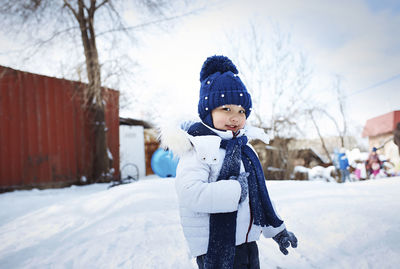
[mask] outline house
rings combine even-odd
[[[393,132],[400,121],[400,110],[396,110],[367,120],[363,130],[362,137],[368,137],[369,145],[370,150],[374,147],[378,148],[378,153],[383,155],[393,163],[398,171],[400,170],[400,158],[398,148],[393,141]]]
[[[83,182],[93,174],[93,160],[95,156],[95,141],[93,132],[91,127],[94,123],[94,115],[84,106],[83,89],[87,84],[78,82],[35,74],[0,66],[0,191],[5,191],[17,189],[34,188],[62,187]],[[119,179],[119,92],[111,89],[102,88],[107,101],[105,107],[105,116],[108,153],[112,159],[113,179]]]

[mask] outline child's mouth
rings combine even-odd
[[[234,131],[238,130],[237,129],[237,126],[231,125],[226,125],[227,130]]]

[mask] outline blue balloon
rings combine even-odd
[[[151,161],[151,167],[155,174],[156,174],[161,177],[165,178],[166,177],[175,177],[176,175],[176,170],[179,160],[179,159],[173,156],[172,152],[160,148],[156,150],[152,156]]]

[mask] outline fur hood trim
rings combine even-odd
[[[176,157],[180,157],[189,151],[193,150],[195,147],[197,150],[196,139],[187,133],[187,131],[191,125],[195,123],[194,121],[187,121],[180,124],[168,124],[159,127],[159,140],[161,141],[161,145],[164,149],[168,149],[173,152]],[[270,139],[263,129],[247,125],[246,125],[244,129],[245,133],[249,140],[249,141],[258,139],[268,144]],[[218,145],[219,148],[219,142]]]
[[[189,151],[193,149],[193,145],[190,141],[190,135],[186,132],[185,128],[177,124],[173,124],[169,125],[159,126],[159,139],[161,143],[162,148],[170,150],[176,157],[180,157]]]

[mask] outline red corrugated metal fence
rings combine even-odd
[[[9,189],[25,187],[44,187],[65,186],[79,181],[82,177],[91,175],[94,141],[90,126],[91,122],[90,114],[85,111],[82,100],[82,88],[85,84],[15,70],[0,66],[0,189]],[[119,92],[112,90],[106,90],[107,101],[106,108],[106,118],[108,146],[113,156],[113,167],[115,171],[115,178],[119,178]]]

